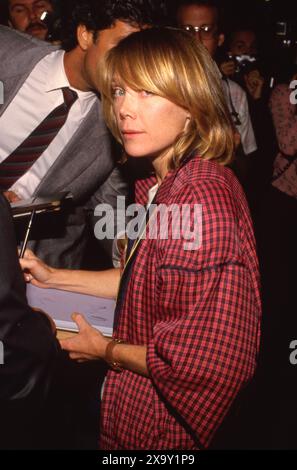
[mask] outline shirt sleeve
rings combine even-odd
[[[162,243],[162,261],[157,272],[157,293],[156,308],[159,321],[154,325],[153,339],[148,346],[147,359],[148,368],[153,381],[166,402],[176,410],[181,419],[192,431],[198,442],[204,446],[208,445],[215,431],[222,421],[239,391],[254,373],[259,342],[259,331],[260,311],[256,300],[257,294],[249,271],[240,253],[241,249],[240,234],[236,229],[237,221],[231,196],[222,188],[217,188],[206,198],[202,198],[203,216],[203,239],[200,248],[182,256],[182,247],[179,240],[170,240],[166,247],[166,242]]]
[[[243,149],[245,154],[247,155],[256,151],[257,149],[257,145],[254,132],[249,110],[248,102],[246,94],[243,90],[240,90],[239,111],[239,115],[241,124],[238,128],[239,133],[240,131],[241,136]]]
[[[296,105],[291,104],[290,99],[290,91],[287,85],[278,85],[273,91],[270,100],[270,107],[275,128],[278,142],[281,152],[292,157],[297,151],[297,122]]]

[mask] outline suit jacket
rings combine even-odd
[[[116,196],[125,192],[126,186],[111,154],[110,137],[102,116],[101,105],[98,99],[69,142],[65,143],[65,147],[36,190],[34,196],[47,196],[62,191],[69,191],[73,194],[74,202],[72,210],[67,213],[67,219],[64,225],[64,232],[57,238],[52,238],[50,234],[45,235],[41,241],[35,241],[30,247],[48,263],[52,266],[74,268],[80,267],[86,241],[86,230],[88,217],[93,211],[97,204],[104,203],[116,206]],[[0,25],[0,79],[4,85],[4,103],[0,108],[0,116],[3,114],[35,66],[44,57],[58,48]]]
[[[14,230],[9,205],[4,197],[0,195],[0,219],[1,223],[0,240],[0,331],[1,351],[4,350],[4,358],[0,355],[0,414],[1,418],[0,441],[0,448],[23,447],[28,439],[28,429],[24,431],[25,423],[34,422],[34,413],[37,417],[46,395],[49,387],[52,369],[60,350],[59,345],[51,330],[51,325],[46,317],[33,311],[27,304],[24,281],[18,260]]]

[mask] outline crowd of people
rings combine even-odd
[[[4,102],[0,107],[0,187],[1,235],[0,340],[4,347],[4,359],[0,369],[0,406],[3,426],[0,437],[0,448],[98,448],[107,450],[241,448],[296,449],[295,426],[297,417],[295,368],[289,361],[291,342],[296,339],[297,327],[294,290],[297,178],[297,110],[293,92],[297,69],[292,55],[286,64],[282,79],[277,79],[260,48],[257,32],[251,24],[239,24],[228,32],[219,2],[211,0],[179,0],[173,12],[163,0],[91,0],[61,3],[49,0],[6,0],[1,2],[0,51],[0,78],[4,88]],[[70,339],[57,339],[55,326],[46,312],[36,312],[27,304],[25,282],[43,289],[57,289],[116,299],[113,338],[106,338],[86,321],[81,311],[73,316],[79,333]],[[39,214],[35,219],[28,250],[19,262],[16,248],[29,221],[25,218],[12,221],[9,204],[32,198],[52,196],[62,191],[71,193],[71,202],[61,213]],[[120,234],[118,197],[147,208],[135,240],[130,233]],[[94,234],[100,206],[106,209],[105,225],[113,227],[114,240],[97,240]],[[164,220],[158,213],[163,206],[170,208],[166,237],[162,236]],[[54,409],[58,409],[62,423],[57,430]],[[192,244],[193,228],[199,233]]]

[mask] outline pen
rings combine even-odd
[[[25,236],[20,253],[20,258],[23,258],[26,248],[30,232],[33,220],[35,213],[35,209],[34,209],[31,214],[27,228]]]

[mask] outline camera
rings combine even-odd
[[[244,69],[249,68],[249,66],[257,61],[256,57],[255,56],[245,55],[241,55],[239,56],[235,56],[234,58],[238,65],[239,71],[243,70]]]

